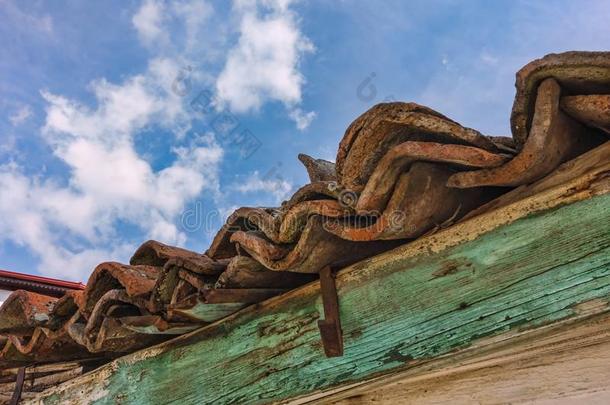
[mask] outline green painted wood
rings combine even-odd
[[[237,303],[226,303],[210,304],[201,302],[197,302],[192,308],[184,309],[177,309],[173,311],[189,318],[205,322],[213,322],[226,317],[234,313],[247,306],[247,304]]]
[[[574,316],[576,305],[595,299],[610,300],[610,195],[604,195],[527,217],[491,231],[471,241],[447,248],[439,253],[405,257],[391,254],[389,259],[365,261],[338,278],[342,323],[345,336],[345,356],[329,359],[324,357],[316,324],[323,310],[316,286],[306,287],[281,298],[245,310],[237,315],[167,344],[122,358],[44,398],[46,404],[87,398],[95,403],[165,403],[170,401],[185,404],[263,403],[285,399],[403,369],[422,360],[436,357],[470,345],[479,339],[519,328],[529,328]]]

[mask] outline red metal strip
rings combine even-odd
[[[81,290],[85,288],[85,285],[79,282],[72,282],[66,281],[45,277],[33,275],[14,272],[6,270],[0,270],[0,277],[4,277],[16,279],[26,281],[35,282],[52,286],[65,288],[66,289],[72,289]]]

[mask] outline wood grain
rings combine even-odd
[[[606,383],[610,377],[610,319],[607,302],[593,300],[591,304],[599,304],[594,309],[595,315],[587,315],[580,318],[534,329],[517,335],[511,333],[481,342],[459,352],[432,361],[404,372],[388,376],[327,395],[323,399],[314,397],[292,402],[293,405],[308,403],[332,403],[337,405],[366,404],[372,403],[379,404],[463,404],[480,403],[489,404],[512,403],[560,403],[569,404],[582,402],[604,404],[610,402],[610,386]]]

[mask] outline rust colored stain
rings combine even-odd
[[[49,315],[57,302],[57,298],[47,296],[23,290],[18,290],[11,294],[3,304],[1,308],[0,317],[0,333],[11,331],[23,331],[32,330],[37,326],[41,325],[48,321]]]

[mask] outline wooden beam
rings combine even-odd
[[[291,401],[291,405],[318,403],[341,405],[374,404],[461,404],[482,403],[487,404],[526,403],[608,403],[610,398],[610,366],[610,316],[608,302],[604,300],[594,301],[578,306],[579,315],[575,318],[516,333],[510,332],[482,340],[469,347],[421,364],[407,370],[329,392],[317,394]]]
[[[608,302],[610,294],[610,169],[606,160],[595,163],[576,178],[567,178],[519,201],[467,221],[384,254],[353,265],[339,273],[336,279],[344,341],[344,356],[325,358],[317,325],[323,311],[318,282],[247,308],[232,316],[190,334],[119,359],[99,369],[43,393],[36,401],[44,403],[164,403],[170,400],[188,404],[263,403],[288,400],[317,393],[321,396],[340,387],[411,369],[456,351],[475,346],[484,340],[579,317],[583,305]]]

